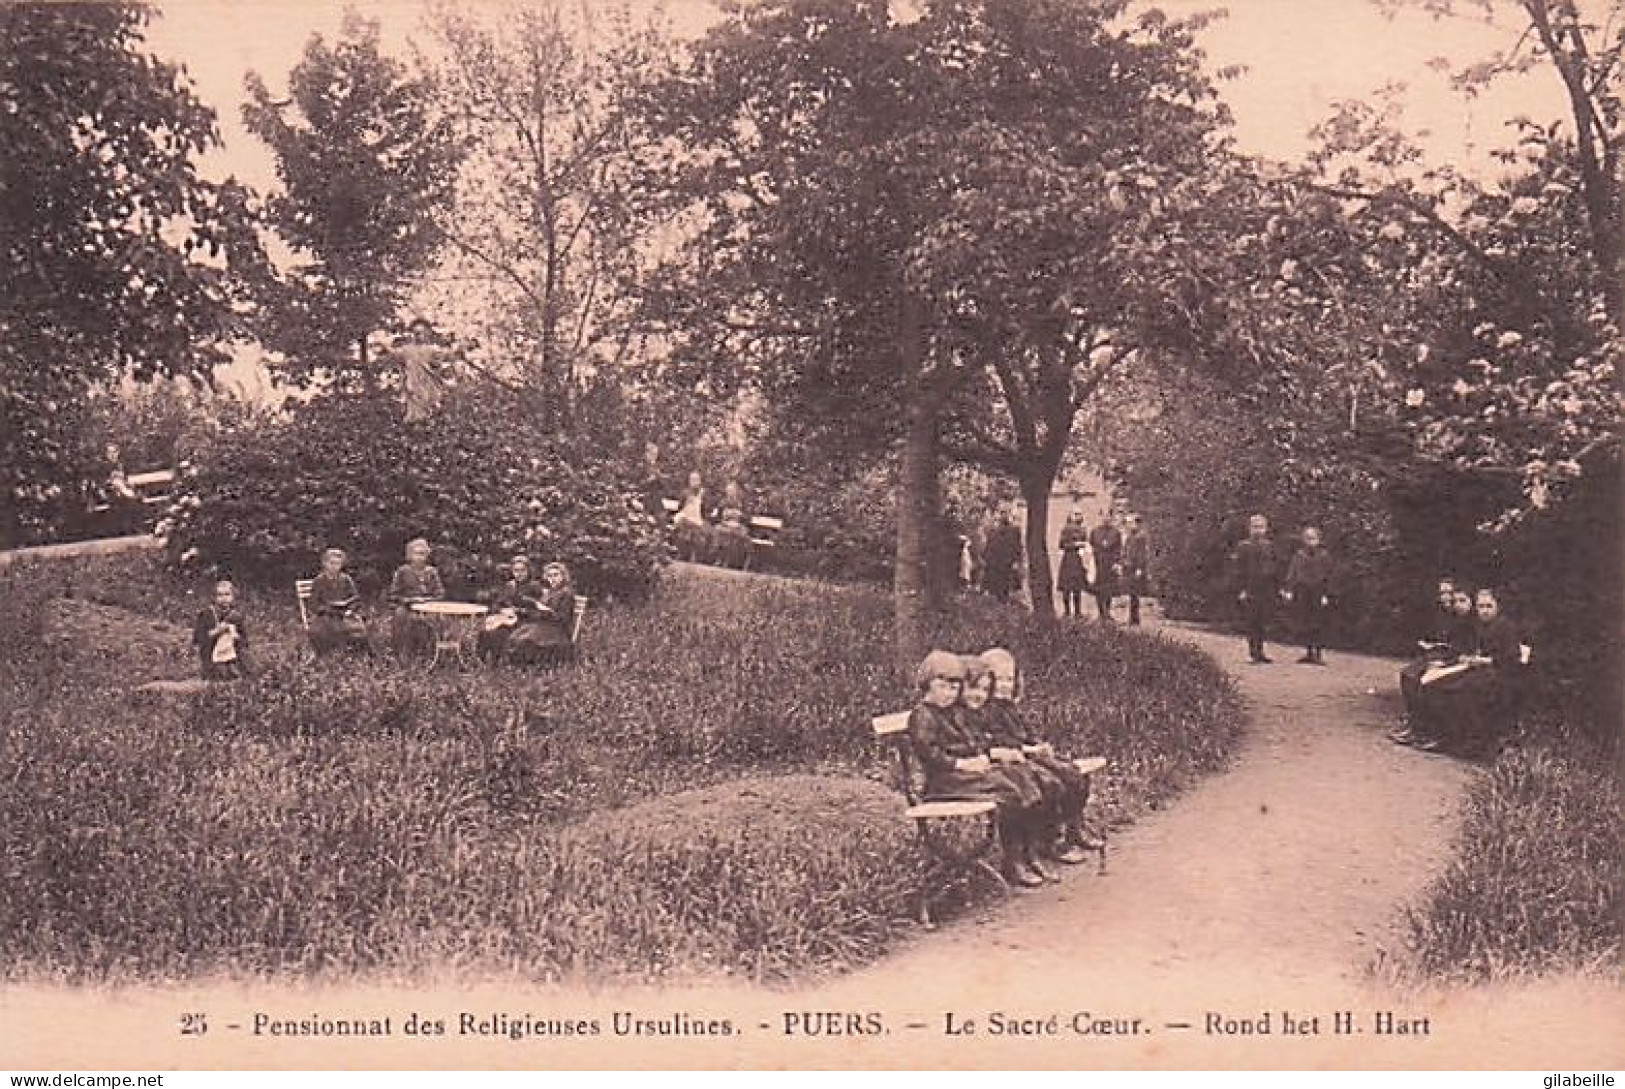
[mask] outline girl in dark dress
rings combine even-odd
[[[993,765],[982,740],[956,709],[967,670],[960,656],[934,650],[924,658],[915,672],[922,699],[910,714],[908,731],[914,754],[925,775],[925,796],[929,799],[986,799],[994,801],[1002,860],[1001,871],[1011,883],[1032,887],[1044,883],[1044,878],[1025,866],[1025,844],[1037,812],[1030,790]]]
[[[524,663],[538,660],[544,640],[541,603],[545,593],[544,584],[532,577],[529,557],[517,554],[510,562],[508,579],[493,592],[491,602],[493,610],[484,620],[478,639],[478,649],[481,656],[492,660],[503,659]]]
[[[309,637],[314,650],[319,657],[344,649],[369,650],[367,625],[359,610],[359,592],[353,579],[344,570],[346,555],[341,549],[329,548],[322,555],[322,571],[312,581],[311,599],[312,615],[309,630]]]
[[[434,629],[428,619],[412,612],[412,604],[445,598],[445,590],[438,571],[428,563],[431,551],[427,540],[421,538],[412,540],[406,547],[406,563],[399,567],[394,574],[388,596],[394,608],[391,623],[392,642],[397,652],[403,655],[426,654],[433,648],[435,636]]]
[[[248,631],[241,613],[236,604],[234,584],[223,580],[216,584],[211,603],[200,612],[194,625],[193,642],[199,655],[202,678],[208,681],[224,681],[240,678],[248,673]]]
[[[1064,614],[1068,617],[1082,616],[1082,601],[1085,594],[1092,591],[1093,580],[1090,569],[1093,565],[1093,556],[1088,532],[1084,526],[1081,512],[1073,510],[1059,536],[1059,547],[1061,554],[1057,583],[1063,602]]]
[[[1324,664],[1324,631],[1331,600],[1333,575],[1331,558],[1321,544],[1321,535],[1318,527],[1308,526],[1302,531],[1301,544],[1290,561],[1286,578],[1286,598],[1297,609],[1305,645],[1305,653],[1298,661],[1304,664]]]
[[[1071,761],[1057,755],[1053,745],[1043,739],[1021,716],[1016,706],[1020,693],[1020,674],[1013,654],[1002,648],[991,648],[980,655],[980,659],[991,671],[994,682],[988,717],[992,744],[1018,749],[1031,766],[1042,773],[1040,780],[1056,818],[1043,840],[1057,861],[1073,865],[1085,860],[1087,851],[1103,849],[1103,841],[1087,832],[1084,825],[1084,814],[1090,794],[1090,779]]]

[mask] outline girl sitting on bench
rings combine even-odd
[[[1010,651],[997,647],[988,649],[979,656],[993,677],[993,690],[986,717],[991,744],[1019,751],[1033,768],[1041,773],[1040,782],[1057,818],[1046,831],[1042,843],[1059,863],[1076,864],[1085,860],[1087,851],[1103,849],[1103,841],[1089,834],[1084,828],[1084,814],[1090,794],[1090,778],[1071,761],[1057,755],[1053,745],[1045,740],[1021,716],[1015,705],[1020,695],[1020,675],[1016,661]]]
[[[1034,888],[1046,880],[1025,864],[1026,844],[1041,817],[1040,802],[1035,786],[994,766],[981,740],[957,708],[967,671],[960,656],[943,651],[932,651],[924,657],[915,674],[922,699],[909,715],[909,739],[925,776],[925,796],[930,800],[983,799],[994,800],[1002,860],[1001,873],[1010,883]]]

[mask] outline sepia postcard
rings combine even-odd
[[[721,488],[716,461],[628,424],[617,449],[649,452],[646,503],[677,554],[649,605],[616,584],[567,582],[644,530],[596,527],[588,547],[536,530],[494,576],[425,528],[448,591],[395,528],[304,542],[309,570],[259,581],[251,560],[190,573],[194,589],[168,600],[125,564],[159,561],[150,537],[0,554],[7,608],[5,789],[14,792],[0,901],[0,1069],[15,1070],[1529,1070],[1576,1075],[1625,1068],[1625,1005],[1617,954],[1590,965],[1489,952],[1424,963],[1416,942],[1481,931],[1473,897],[1441,905],[1494,760],[1433,752],[1402,728],[1407,698],[1448,674],[1343,643],[1295,645],[1303,599],[1276,601],[1267,647],[1220,623],[1184,623],[1122,543],[1139,532],[1135,491],[1073,448],[1045,491],[953,483],[984,506],[950,550],[954,601],[1031,600],[1035,540],[1058,562],[1057,625],[1037,636],[969,611],[943,622],[957,653],[904,670],[842,658],[851,647],[886,648],[918,585],[893,600],[891,575],[786,559],[811,507]],[[1625,45],[1621,0],[1236,0],[1190,33],[1216,91],[1237,157],[1296,170],[1330,142],[1353,159],[1355,117],[1401,134],[1387,180],[1416,203],[1378,241],[1408,245],[1422,205],[1448,230],[1473,184],[1499,185],[1519,119],[1573,127],[1572,87],[1537,41],[1553,18],[1618,60]],[[493,122],[523,72],[577,73],[580,109],[602,109],[629,81],[570,54],[571,32],[616,43],[621,66],[715,37],[712,78],[734,77],[784,42],[722,1],[154,0],[133,50],[183,67],[193,95],[218,116],[218,142],[195,155],[200,178],[244,184],[266,224],[279,215],[271,196],[327,170],[301,159],[283,119],[326,93],[289,81],[315,37],[377,51],[380,79],[437,66],[440,94],[464,94],[465,124]],[[527,244],[501,223],[505,186],[525,180],[522,137],[461,176],[469,230],[439,219],[451,271],[425,275],[376,344],[407,368],[366,448],[466,451],[471,494],[503,447],[463,398],[475,379],[518,390],[528,378],[491,363],[506,343],[542,343],[570,334],[589,369],[678,339],[615,333],[623,314],[597,307],[632,265],[603,256],[603,278],[538,272],[548,247],[575,243],[550,217],[562,208],[608,254],[624,241],[558,195],[573,176],[541,173]],[[181,498],[211,488],[270,568],[325,499],[269,460],[290,449],[359,466],[343,486],[429,507],[466,501],[343,446],[364,414],[305,440],[209,401],[214,436],[268,429],[237,449],[235,493],[207,466],[117,464],[119,497],[178,522],[166,558],[213,545]],[[904,433],[844,482],[827,477],[872,419],[905,419],[904,395],[835,366],[796,388],[839,420],[778,470],[848,504],[860,555],[869,483],[888,519]],[[1039,726],[1098,716],[1074,737],[1118,739],[1094,752],[1029,736],[932,765],[939,681],[954,699],[983,683]],[[1034,211],[1008,252],[974,241],[985,206],[945,199],[929,233],[935,270],[963,260],[965,279],[909,270],[930,291],[1003,276],[1059,229]],[[6,3],[0,31],[50,60],[31,70],[0,58],[0,106],[26,118],[71,90],[86,38],[43,45],[28,19],[112,6]],[[979,123],[947,173],[1061,203],[1077,193],[1040,138]],[[682,117],[705,91],[672,83],[653,107],[667,147],[776,132],[770,94],[738,75],[755,119]],[[280,355],[238,347],[214,369],[216,386],[251,406],[313,396]],[[808,198],[738,171],[710,216],[639,227],[675,252],[686,229],[735,244],[721,217]],[[899,27],[974,3],[760,0],[816,29],[851,9]],[[1190,180],[1124,165],[1104,149],[1100,197],[1124,216]],[[1209,12],[1203,0],[1070,1],[1143,33]],[[1191,385],[1167,401],[1193,450],[1232,410]],[[651,213],[585,145],[569,145],[624,227]],[[333,668],[320,639],[424,644],[404,672],[389,653]],[[694,443],[736,457],[759,422],[747,410]],[[829,185],[873,167],[861,139],[806,185]],[[567,320],[498,340],[504,320],[564,282],[536,311]],[[1286,260],[1269,288],[1289,308],[1320,271]],[[301,243],[294,216],[265,248],[268,284]],[[1193,721],[1217,739],[1169,764],[1158,749]],[[282,526],[251,527],[256,488],[294,505]],[[531,510],[590,524],[568,496],[523,492]],[[201,682],[237,673],[240,650],[264,655],[275,681]],[[981,651],[1003,637],[1028,659],[1017,682]],[[809,217],[808,261],[854,237]],[[758,705],[808,727],[793,743],[759,723]],[[833,354],[869,335],[853,318],[818,343]],[[382,223],[399,194],[342,193]],[[460,385],[437,370],[479,327]],[[598,487],[563,456],[552,465],[561,489]],[[1509,232],[1544,190],[1507,194]],[[508,517],[481,496],[464,509],[470,526]],[[1577,852],[1590,891],[1620,882]],[[1280,591],[1299,529],[1280,525]],[[717,302],[663,299],[668,322]],[[1495,332],[1487,343],[1520,352],[1536,334]],[[1364,392],[1329,414],[1354,431]],[[1618,632],[1606,604],[1574,624]],[[1021,517],[1043,501],[1048,518],[1021,538]],[[867,884],[888,888],[889,919],[864,896]],[[1163,510],[1149,555],[1178,531]],[[915,774],[963,787],[918,795]],[[1054,827],[1008,814],[1052,806]],[[1618,108],[1618,72],[1592,88]],[[1152,415],[1127,406],[1110,419],[1136,427]],[[542,665],[489,664],[527,649]],[[1226,276],[1212,243],[1202,277]],[[1030,92],[1069,111],[1063,88]],[[1331,540],[1334,557],[1377,543]],[[907,66],[872,85],[907,88]],[[1618,164],[1619,116],[1603,141]],[[355,598],[383,603],[361,625]],[[868,578],[875,599],[840,596]],[[1545,476],[1524,494],[1545,509]]]

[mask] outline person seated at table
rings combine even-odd
[[[507,659],[522,662],[535,661],[542,644],[545,624],[541,610],[541,602],[546,592],[544,584],[533,576],[529,556],[517,555],[510,560],[507,579],[491,595],[492,612],[484,618],[477,642],[480,655],[489,660]]]
[[[248,674],[248,631],[236,598],[234,584],[228,580],[220,580],[215,586],[212,600],[199,614],[194,625],[193,642],[200,658],[201,674],[205,681],[224,681],[237,679]]]
[[[429,543],[422,537],[408,542],[405,550],[406,562],[395,571],[388,594],[388,600],[394,608],[391,621],[391,638],[396,651],[402,655],[427,654],[432,650],[435,639],[435,629],[428,619],[411,611],[414,604],[445,598],[445,590],[438,571],[428,563],[431,552]]]
[[[573,634],[575,607],[575,590],[571,574],[567,566],[560,562],[549,562],[542,570],[541,593],[537,599],[537,615],[531,635],[532,660],[545,663],[562,661],[570,657],[574,651]]]
[[[313,649],[319,657],[342,650],[370,651],[367,623],[359,610],[359,592],[351,576],[343,570],[348,557],[342,549],[330,548],[323,552],[321,572],[312,580],[310,603],[312,615],[309,627],[309,638]]]
[[[1496,591],[1484,587],[1474,597],[1475,621],[1470,645],[1438,681],[1423,683],[1422,701],[1432,722],[1437,725],[1439,746],[1471,756],[1493,752],[1503,736],[1518,700],[1529,653],[1515,624],[1502,613]]]

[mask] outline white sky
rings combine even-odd
[[[1445,76],[1428,68],[1429,58],[1444,56],[1458,69],[1515,40],[1518,28],[1509,21],[1498,27],[1467,19],[1436,20],[1416,12],[1386,20],[1369,0],[1230,0],[1227,17],[1202,37],[1214,67],[1244,64],[1248,74],[1222,87],[1236,119],[1242,149],[1286,161],[1298,159],[1308,147],[1306,134],[1336,100],[1366,98],[1388,83],[1406,83],[1406,128],[1430,132],[1425,144],[1431,157],[1480,171],[1489,170],[1488,150],[1505,142],[1503,124],[1521,113],[1543,119],[1564,116],[1556,74],[1544,67],[1524,77],[1508,77],[1471,102],[1450,88]],[[273,177],[269,153],[241,127],[244,73],[257,69],[273,89],[280,87],[312,33],[336,36],[343,10],[341,0],[159,0],[163,14],[149,30],[149,44],[155,52],[182,62],[195,80],[200,96],[217,110],[226,147],[209,158],[210,173],[234,173],[253,184],[267,186]],[[354,7],[381,22],[385,46],[406,55],[410,39],[425,41],[419,0],[355,0]],[[666,0],[662,6],[679,33],[697,34],[717,16],[708,0]],[[1216,0],[1164,0],[1158,5],[1175,16],[1212,9]],[[1613,0],[1586,0],[1585,6],[1600,11]],[[653,8],[657,0],[633,0]]]

